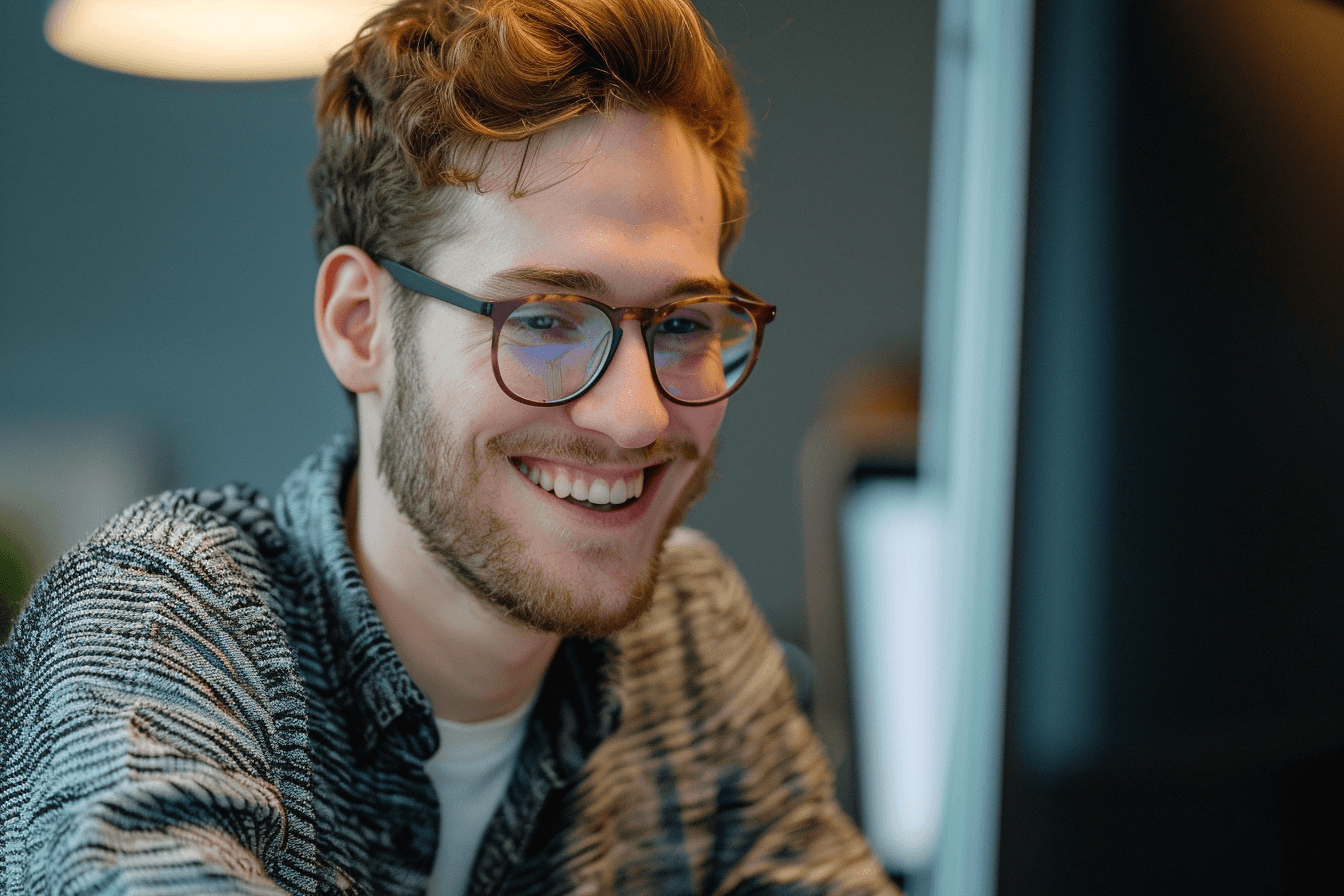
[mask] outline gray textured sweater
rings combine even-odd
[[[44,576],[0,653],[0,891],[5,894],[422,893],[431,864],[440,809],[422,765],[438,744],[429,704],[404,670],[366,593],[346,541],[339,498],[355,456],[351,441],[342,437],[290,477],[274,507],[246,487],[166,493],[128,508]],[[564,642],[546,677],[506,796],[489,825],[472,869],[468,894],[890,893],[890,885],[831,796],[829,774],[807,721],[797,709],[777,648],[734,571],[707,542],[668,548],[651,612],[611,640]]]

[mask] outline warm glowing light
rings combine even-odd
[[[220,81],[268,80],[307,77],[322,73],[331,54],[353,38],[360,26],[389,0],[55,0],[45,18],[44,31],[48,43],[61,54],[93,66],[152,77]]]

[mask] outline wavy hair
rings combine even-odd
[[[753,128],[725,55],[709,27],[688,0],[403,0],[370,19],[353,41],[336,54],[316,90],[319,151],[308,176],[318,212],[314,235],[319,257],[346,243],[371,253],[421,263],[430,245],[450,237],[454,191],[433,188],[477,186],[495,142],[528,140],[565,121],[590,113],[610,114],[622,109],[675,115],[696,135],[713,160],[722,197],[721,258],[739,238],[747,205],[741,171]]]

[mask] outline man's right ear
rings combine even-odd
[[[322,262],[317,277],[314,305],[316,330],[323,354],[338,380],[349,392],[360,393],[382,390],[392,367],[392,335],[387,280],[380,265],[361,249],[347,245],[334,249]]]

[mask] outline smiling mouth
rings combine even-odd
[[[646,472],[651,475],[664,465],[660,464],[619,477],[613,476],[602,477],[583,471],[546,461],[534,461],[530,464],[518,458],[508,458],[515,468],[539,488],[571,504],[601,512],[608,512],[630,506],[643,494]]]

